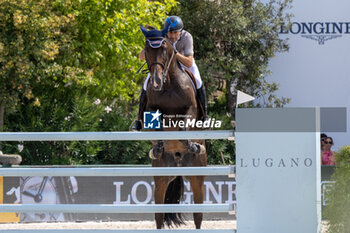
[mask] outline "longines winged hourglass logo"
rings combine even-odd
[[[301,37],[317,41],[319,45],[324,45],[326,41],[337,38],[339,38],[346,34],[350,34],[350,22],[294,22],[288,27],[282,23],[279,34],[300,34]]]

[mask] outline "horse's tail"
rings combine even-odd
[[[179,204],[183,197],[184,193],[184,184],[183,179],[181,176],[177,176],[168,186],[165,196],[165,204]],[[175,226],[179,226],[183,224],[185,224],[183,216],[181,213],[165,213],[164,218],[164,222],[168,225],[166,226],[171,227],[173,223]]]

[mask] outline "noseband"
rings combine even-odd
[[[155,65],[161,65],[164,71],[165,65],[162,63],[158,62],[154,62],[149,66],[149,70],[151,70],[152,66]]]

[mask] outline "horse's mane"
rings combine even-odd
[[[165,36],[165,40],[167,44],[168,54],[168,59],[170,59],[171,55],[172,54],[174,49],[173,48],[173,47],[169,41],[170,40],[166,37]],[[176,62],[179,69],[187,75],[185,71],[182,67],[180,63],[177,59],[174,58],[174,61],[171,62]]]

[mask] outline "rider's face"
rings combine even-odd
[[[172,43],[176,42],[179,37],[181,33],[181,31],[169,31],[167,35],[169,39]]]

